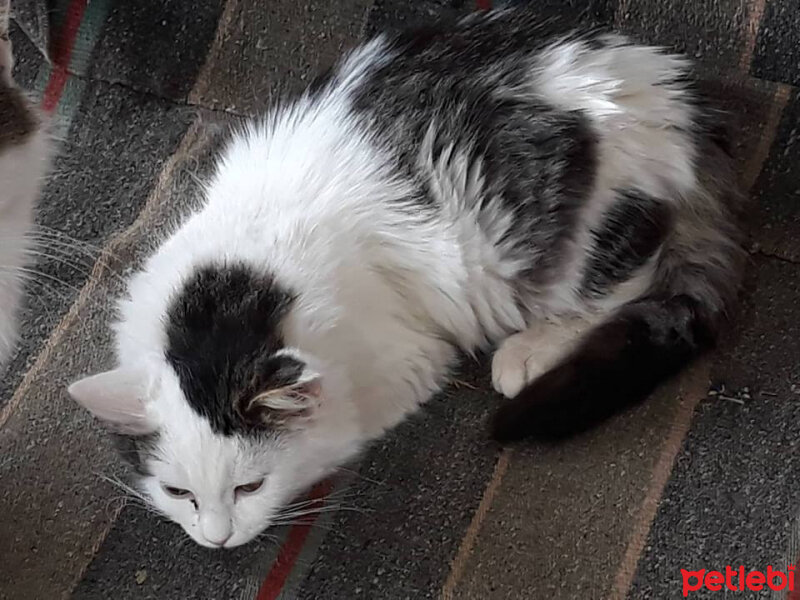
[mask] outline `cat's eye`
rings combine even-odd
[[[163,490],[171,497],[178,499],[188,499],[193,498],[191,491],[185,489],[164,485],[162,485]]]
[[[264,479],[262,479],[246,484],[237,486],[234,491],[238,494],[242,493],[245,494],[250,494],[255,492],[259,490],[262,486],[264,482]]]

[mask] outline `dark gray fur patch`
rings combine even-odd
[[[27,140],[36,130],[39,126],[39,121],[31,104],[19,89],[0,81],[0,152],[8,147],[18,145]]]
[[[629,190],[618,193],[618,199],[606,213],[600,227],[592,232],[594,241],[583,277],[581,292],[586,297],[597,298],[611,291],[614,286],[627,280],[654,255],[665,239],[673,225],[673,214],[669,206],[663,201],[636,190]]]
[[[166,331],[168,340],[166,358],[178,375],[182,389],[191,407],[200,415],[207,418],[215,431],[227,435],[235,433],[254,433],[263,430],[264,419],[247,408],[251,399],[260,392],[285,386],[297,380],[304,368],[301,362],[287,355],[274,356],[283,346],[281,324],[293,300],[292,295],[269,276],[256,273],[245,266],[209,266],[199,270],[184,286],[168,311]]]
[[[397,158],[398,169],[418,184],[418,209],[436,211],[436,201],[428,191],[428,174],[418,165],[419,148],[431,122],[438,128],[433,151],[435,161],[449,145],[473,162],[482,161],[486,189],[480,202],[499,197],[503,208],[515,215],[509,236],[511,258],[529,263],[521,285],[544,284],[553,281],[578,210],[586,200],[596,172],[596,139],[584,114],[563,111],[529,95],[507,91],[520,87],[530,76],[530,58],[553,38],[530,13],[514,11],[493,16],[468,18],[454,27],[426,28],[397,36],[388,43],[393,57],[373,72],[354,95],[355,110],[365,116],[364,122]]]

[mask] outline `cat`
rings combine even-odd
[[[739,196],[717,115],[693,90],[687,60],[601,31],[547,36],[530,13],[515,9],[470,16],[453,25],[377,37],[352,50],[300,95],[234,135],[205,188],[202,206],[185,219],[130,278],[115,327],[117,368],[78,380],[68,388],[72,398],[120,435],[124,454],[135,463],[141,492],[158,511],[180,524],[197,543],[209,547],[235,547],[251,540],[278,519],[291,499],[336,469],[442,389],[459,358],[493,348],[492,375],[495,388],[508,398],[491,425],[497,440],[557,439],[583,430],[638,401],[710,346],[737,296],[743,255],[736,219]]]
[[[49,164],[50,140],[38,109],[15,84],[12,73],[14,63],[11,42],[8,36],[8,2],[0,2],[0,188],[3,192],[0,196],[0,367],[6,363],[14,348],[18,335],[18,310],[23,290],[26,268],[31,251],[34,204],[37,198]]]

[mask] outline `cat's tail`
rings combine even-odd
[[[493,422],[493,437],[504,442],[525,438],[558,439],[583,431],[645,398],[664,380],[674,375],[699,355],[714,346],[719,330],[737,297],[746,254],[742,248],[735,210],[740,196],[730,183],[735,181],[727,158],[718,145],[709,143],[697,195],[676,205],[674,226],[660,253],[652,286],[644,296],[621,307],[588,332],[561,361],[530,384],[500,409]]]

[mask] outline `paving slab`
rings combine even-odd
[[[766,164],[755,186],[754,197],[757,207],[753,230],[753,237],[760,251],[786,260],[800,262],[800,169],[798,169],[798,157],[800,157],[800,92],[793,90],[789,96],[775,141]]]
[[[242,114],[254,115],[264,112],[274,99],[304,87],[325,68],[333,64],[346,48],[353,46],[359,38],[373,0],[343,0],[339,2],[316,2],[309,0],[272,0],[266,3],[255,0],[238,0],[229,3],[221,17],[215,45],[189,99],[192,103]]]
[[[205,0],[201,2],[188,2],[184,0],[141,0],[111,3],[106,0],[99,1],[109,4],[108,14],[92,55],[88,76],[122,84],[174,100],[184,101],[195,82],[215,37],[220,16],[226,0]]]
[[[800,368],[796,357],[800,356],[800,266],[782,261],[761,257],[755,259],[751,282],[752,295],[741,312],[739,332],[721,348],[711,373],[715,390],[724,390],[724,394],[711,396],[701,403],[662,499],[629,599],[678,597],[682,588],[681,569],[725,570],[726,565],[766,571],[767,564],[786,570],[785,555],[800,505],[800,415]],[[694,593],[695,598],[717,598],[712,591]]]
[[[755,52],[750,71],[754,76],[794,85],[800,85],[800,0],[785,0],[780,2],[764,2],[764,14],[759,25]]]
[[[659,461],[682,402],[684,394],[692,394],[692,390],[682,391],[678,382],[663,389],[643,405],[589,434],[556,446],[522,445],[516,449],[478,537],[474,550],[464,568],[464,577],[456,589],[455,598],[492,599],[543,598],[570,600],[577,598],[608,598],[641,505],[648,491],[652,472]]]
[[[732,70],[738,69],[747,50],[748,39],[747,34],[748,20],[752,4],[743,0],[619,0],[616,16],[616,24],[623,31],[644,42],[666,46],[673,50],[685,53],[697,61],[712,65],[715,69]]]

